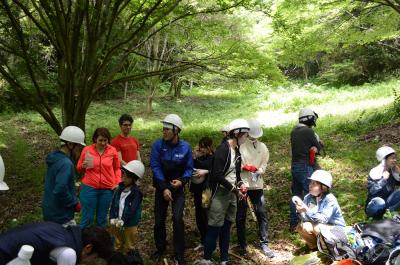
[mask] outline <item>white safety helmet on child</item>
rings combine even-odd
[[[182,130],[183,126],[183,123],[181,118],[176,114],[169,114],[160,122],[163,123],[163,127],[167,128],[172,129],[174,130],[176,126],[179,130]]]
[[[133,160],[122,166],[122,170],[128,173],[128,174],[131,173],[135,175],[140,179],[143,177],[145,170],[145,168],[142,162],[138,160]]]
[[[263,135],[263,131],[261,125],[259,121],[255,119],[249,119],[248,121],[247,119],[249,126],[250,130],[249,131],[249,136],[256,139],[261,137]]]
[[[5,168],[3,160],[1,156],[0,157],[0,190],[9,190],[9,189],[8,185],[4,182],[5,170]]]
[[[332,176],[328,171],[322,170],[317,170],[313,172],[313,173],[309,179],[309,180],[313,180],[319,182],[324,185],[331,189],[332,185]]]
[[[227,125],[223,126],[220,130],[220,132],[227,132],[228,134],[229,130],[229,125]]]
[[[388,146],[383,146],[379,148],[378,148],[376,152],[376,157],[378,161],[379,162],[380,162],[386,158],[388,156],[394,153],[396,153],[396,151],[392,148]]]
[[[80,144],[80,145],[85,146],[84,139],[85,141],[85,135],[83,131],[79,127],[73,126],[68,126],[64,128],[59,138],[65,142],[68,142]]]
[[[311,121],[314,126],[316,125],[316,121],[318,118],[318,114],[309,108],[302,108],[299,112],[299,122],[304,122]]]
[[[250,128],[248,123],[247,120],[243,119],[234,119],[229,125],[229,133],[242,133],[249,132]]]

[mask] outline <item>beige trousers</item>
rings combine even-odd
[[[110,226],[110,232],[113,237],[114,237],[115,241],[115,250],[122,253],[126,253],[130,250],[134,249],[137,241],[138,233],[138,227],[136,226],[128,227],[124,227],[121,229],[114,226]]]
[[[298,225],[296,229],[305,242],[307,246],[311,249],[316,249],[317,247],[317,237],[322,227],[329,227],[332,225],[320,224],[313,224],[310,222],[303,222]]]

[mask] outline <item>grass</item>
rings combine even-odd
[[[376,164],[374,152],[381,143],[379,140],[366,142],[361,137],[372,130],[397,121],[396,116],[390,107],[393,100],[392,92],[399,85],[400,81],[392,80],[386,82],[353,87],[332,88],[310,84],[290,84],[286,87],[272,88],[262,82],[245,82],[220,86],[194,88],[189,91],[185,90],[181,99],[164,96],[156,97],[154,111],[151,115],[145,113],[145,97],[143,93],[132,94],[128,101],[116,100],[97,101],[92,104],[87,115],[87,140],[89,140],[96,127],[108,127],[114,136],[119,132],[117,120],[121,113],[131,113],[135,118],[133,133],[141,142],[145,165],[149,165],[148,156],[152,142],[161,136],[161,126],[160,121],[167,113],[178,113],[182,118],[185,125],[180,137],[195,145],[201,137],[206,135],[212,137],[215,143],[219,143],[220,139],[219,129],[233,119],[240,117],[248,118],[257,116],[265,125],[263,140],[270,150],[270,161],[265,178],[267,188],[266,193],[272,247],[282,241],[290,245],[300,246],[301,241],[297,235],[289,233],[288,229],[290,189],[290,149],[289,138],[290,132],[295,123],[297,112],[301,107],[310,106],[321,114],[316,131],[325,142],[326,155],[318,159],[322,167],[332,172],[334,179],[334,187],[333,192],[338,199],[348,225],[365,219],[363,209],[366,196],[366,182],[368,171]],[[30,158],[31,154],[39,151],[32,148],[32,141],[44,140],[43,137],[33,138],[26,135],[43,135],[47,141],[47,146],[57,146],[56,136],[38,114],[27,112],[0,116],[0,151],[6,163],[6,180],[13,189],[9,194],[16,194],[20,201],[26,200],[25,191],[36,194],[36,199],[40,199],[45,168],[43,162],[44,152],[36,159],[43,164],[36,164]],[[153,245],[150,228],[153,224],[151,208],[143,214],[143,224],[148,244]],[[40,220],[40,208],[35,204],[34,210],[18,218],[18,223]],[[0,215],[0,231],[11,226],[12,214]],[[255,224],[249,222],[250,229],[247,236],[249,242],[257,242],[257,230]],[[152,207],[152,194],[145,194],[145,205]],[[193,227],[193,209],[188,209],[186,217]],[[379,107],[370,103],[378,100],[387,104]],[[359,106],[359,109],[353,108],[343,111],[344,106]],[[266,114],[273,112],[274,124]],[[21,123],[25,125],[27,132],[20,128]],[[232,233],[234,242],[237,234]],[[18,176],[20,183],[12,176]],[[5,198],[1,193],[0,200]]]

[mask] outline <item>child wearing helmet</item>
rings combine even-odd
[[[118,186],[112,200],[109,216],[110,220],[110,231],[115,239],[115,249],[120,252],[125,253],[135,248],[135,244],[137,240],[138,226],[141,217],[142,203],[143,195],[138,186],[138,180],[143,177],[145,169],[143,163],[137,160],[134,160],[129,162],[121,167],[122,177],[122,181]]]
[[[302,221],[297,227],[297,231],[304,240],[310,250],[316,249],[317,245],[317,237],[320,231],[323,226],[336,226],[343,227],[346,225],[340,207],[336,198],[330,191],[332,184],[332,177],[330,173],[324,170],[316,170],[310,178],[309,189],[309,193],[305,196],[304,201],[295,196],[292,200],[296,206],[296,210],[301,216]]]
[[[368,193],[365,210],[367,216],[379,219],[381,218],[387,209],[391,211],[396,211],[400,210],[400,190],[396,190],[396,186],[400,184],[400,169],[397,164],[396,151],[392,148],[388,146],[381,146],[376,153],[376,157],[380,164],[373,168],[370,172],[368,178]]]

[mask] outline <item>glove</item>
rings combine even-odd
[[[110,219],[110,225],[116,226],[117,220],[118,219]]]
[[[74,209],[75,212],[80,212],[81,210],[81,205],[79,201],[78,202],[75,206]]]
[[[252,165],[246,165],[242,167],[242,170],[246,171],[255,172],[259,169],[258,168]]]
[[[316,154],[315,148],[311,148],[309,151],[309,164],[312,166],[314,166],[315,162]]]
[[[117,220],[116,223],[116,227],[120,227],[119,228],[123,227],[124,223],[124,221],[122,220]]]
[[[243,196],[242,198],[244,201],[247,197],[247,190],[248,190],[243,184],[242,187],[239,189]]]

